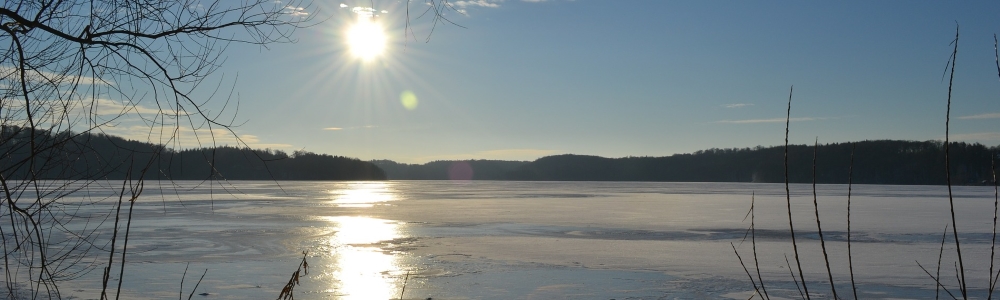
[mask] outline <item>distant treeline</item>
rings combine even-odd
[[[34,138],[36,153],[33,158],[30,154],[31,134],[27,129],[16,127],[1,127],[0,132],[0,172],[7,178],[26,178],[32,168],[39,179],[117,179],[130,178],[189,180],[380,180],[386,179],[385,173],[372,163],[351,158],[300,151],[295,151],[290,155],[282,151],[258,150],[225,146],[213,148],[190,149],[177,151],[161,145],[123,139],[115,136],[100,134],[62,132],[58,134],[36,129]]]
[[[441,180],[460,179],[483,180],[503,180],[510,179],[510,173],[529,163],[525,161],[476,160],[460,161],[436,161],[423,164],[407,164],[399,163],[389,160],[374,160],[373,163],[385,171],[387,178],[391,180]],[[472,178],[459,178],[464,174],[456,174],[469,170]]]
[[[635,157],[613,158],[570,154],[544,157],[531,162],[490,160],[438,161],[422,164],[403,164],[385,160],[367,162],[351,158],[299,151],[290,154],[280,151],[227,147],[176,150],[160,145],[129,140],[104,134],[34,131],[35,156],[29,156],[32,138],[29,131],[18,127],[1,127],[0,132],[0,174],[7,178],[27,178],[32,171],[39,179],[116,179],[129,178],[192,180],[382,180],[518,180],[541,181],[664,181],[687,182],[763,182],[778,183],[784,181],[783,146],[746,148],[712,149],[663,157]],[[940,141],[910,141],[878,140],[856,142],[853,182],[861,184],[903,184],[936,185],[945,183],[944,146]],[[991,159],[1000,149],[979,144],[951,143],[951,173],[953,183],[968,185],[992,183]],[[816,180],[820,183],[847,183],[850,165],[852,143],[821,144],[816,151]],[[791,145],[788,152],[789,180],[796,183],[812,183],[814,147],[806,145]]]
[[[492,161],[438,161],[420,165],[400,164],[389,161],[374,161],[385,170],[389,179],[410,179],[433,180],[450,179],[449,170],[458,163],[466,163],[471,167],[474,180],[587,181],[664,181],[687,182],[784,182],[784,146],[758,147],[752,148],[713,149],[662,157],[638,157],[610,158],[580,155],[560,155],[544,157],[532,162]],[[905,184],[928,185],[945,184],[944,142],[932,141],[912,141],[878,140],[856,142],[853,182],[861,184]],[[951,144],[951,173],[953,183],[969,185],[992,182],[991,157],[999,149],[982,145],[958,142]],[[816,153],[816,178],[818,183],[847,183],[851,157],[852,143],[836,143],[818,146]],[[813,145],[791,145],[788,152],[789,180],[796,183],[808,183],[813,181]]]

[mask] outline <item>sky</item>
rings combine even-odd
[[[231,45],[217,79],[233,88],[239,101],[235,132],[253,147],[290,151],[300,150],[372,160],[385,159],[408,163],[463,159],[532,160],[545,156],[570,153],[609,157],[666,156],[711,148],[735,148],[783,145],[786,107],[793,86],[790,132],[791,144],[832,143],[879,139],[944,140],[948,82],[946,71],[957,26],[961,26],[951,111],[951,139],[1000,146],[1000,80],[994,54],[994,33],[1000,33],[1000,1],[680,1],[502,0],[453,1],[445,16],[454,23],[434,23],[422,0],[410,3],[409,36],[405,1],[358,1],[316,1],[303,9],[318,22],[295,32],[296,43],[269,46]],[[347,29],[358,20],[357,10],[373,6],[388,41],[382,54],[366,60],[351,54]]]

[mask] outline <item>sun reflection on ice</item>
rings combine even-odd
[[[377,204],[397,200],[396,194],[389,183],[379,182],[359,182],[350,184],[346,188],[331,190],[328,193],[332,194],[332,202],[339,207],[371,207]]]
[[[348,216],[326,217],[336,232],[329,242],[335,250],[335,262],[333,274],[335,279],[333,288],[342,300],[367,299],[390,299],[399,297],[400,282],[398,276],[403,271],[399,257],[379,248],[377,243],[402,237],[399,224],[393,221],[364,217]]]

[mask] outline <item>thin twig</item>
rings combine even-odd
[[[730,242],[731,246],[746,274],[749,278],[753,286],[753,287],[757,294],[761,294],[761,293],[756,283],[756,282],[744,263],[734,244],[735,243]]]
[[[937,288],[942,289],[950,295],[953,299],[957,299],[947,288],[942,284],[938,278],[933,275],[932,275],[920,264],[918,260],[917,262],[918,266],[930,277],[936,282],[936,284]]]

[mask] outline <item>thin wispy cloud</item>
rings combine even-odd
[[[298,17],[301,16],[305,16],[309,15],[309,13],[305,11],[304,7],[287,6],[284,8],[288,11],[287,13],[292,16]]]
[[[477,0],[473,0],[471,1],[459,1],[451,2],[451,5],[461,8],[472,7],[480,7],[497,8],[501,6],[498,4],[504,1],[499,1]]]
[[[178,131],[168,130],[164,131],[152,130],[148,126],[135,124],[131,125],[121,125],[109,124],[100,128],[99,132],[137,141],[145,141],[160,144],[164,144],[168,147],[178,149],[185,149],[222,146],[245,147],[256,149],[270,148],[275,149],[291,149],[293,145],[281,143],[271,143],[263,142],[258,136],[250,134],[235,134],[222,128],[192,130],[192,128],[180,127]]]
[[[339,6],[341,9],[345,9],[350,8],[351,12],[355,14],[360,18],[369,18],[378,17],[382,14],[386,14],[390,13],[386,10],[377,10],[372,7],[362,6],[355,7],[351,7],[346,4],[341,3]]]
[[[46,71],[34,70],[30,70],[24,74],[28,82],[39,82],[65,84],[75,84],[77,83],[87,85],[115,85],[114,81],[102,78],[97,78],[85,76],[78,76],[70,74],[60,74]],[[16,78],[20,77],[20,69],[12,66],[0,66],[0,78]]]
[[[732,104],[726,104],[722,106],[725,108],[740,108],[745,107],[752,106],[755,104],[749,103],[734,103]]]
[[[459,1],[448,2],[448,4],[461,14],[468,15],[468,8],[476,7],[493,8],[499,8],[503,2],[507,0],[461,0]],[[548,2],[551,0],[521,0],[521,2],[534,3]]]
[[[1000,118],[1000,113],[987,113],[985,114],[979,114],[975,115],[963,116],[958,117],[958,119],[966,120],[977,119],[993,119]]]
[[[172,110],[162,111],[157,108],[149,107],[132,102],[100,98],[95,100],[83,99],[59,100],[35,100],[39,103],[45,103],[45,110],[35,110],[36,117],[43,115],[47,118],[58,116],[58,119],[74,119],[79,118],[88,119],[97,116],[97,121],[106,121],[112,119],[119,119],[126,116],[133,117],[144,115],[156,115],[160,114],[172,116],[178,115],[187,116],[187,112],[182,110],[178,113]],[[20,102],[11,102],[4,107],[3,117],[11,121],[27,119],[23,112],[27,108]]]
[[[372,17],[376,16],[375,13],[375,9],[371,7],[352,7],[351,11],[356,14],[360,17]]]
[[[782,123],[786,122],[786,118],[772,118],[770,119],[758,119],[736,120],[727,120],[717,121],[713,123],[732,124],[746,124],[769,123]],[[814,121],[828,119],[826,118],[800,117],[798,118],[791,118],[787,121],[799,122],[804,121]]]
[[[369,129],[376,128],[379,126],[371,125],[366,125],[364,126],[343,127],[328,127],[322,128],[322,130],[327,131],[337,131],[348,130],[365,129]]]
[[[142,114],[157,114],[161,112],[159,109],[147,107],[137,104],[106,99],[99,99],[93,102],[93,105],[85,105],[84,110],[91,111],[99,115],[118,115],[135,113]],[[180,115],[187,115],[187,113],[181,110]],[[163,112],[169,114],[173,114],[173,111]]]

